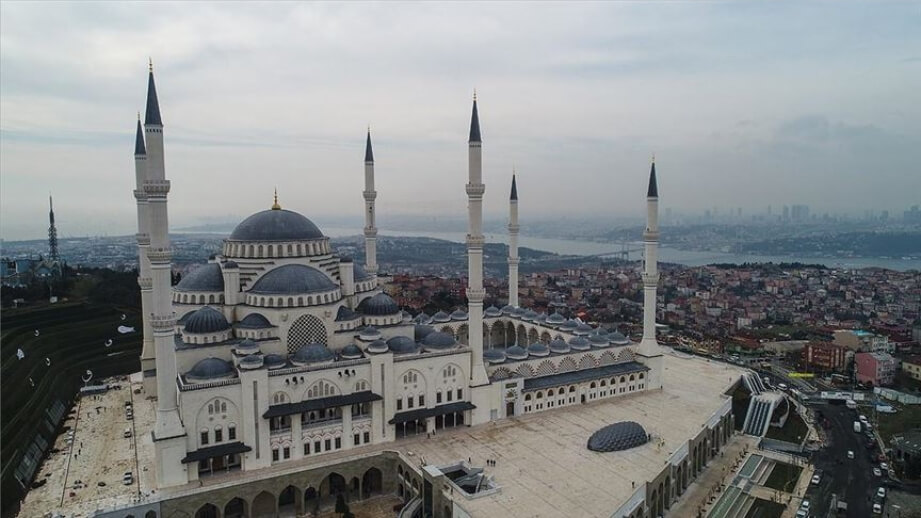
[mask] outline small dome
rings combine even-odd
[[[648,436],[643,427],[637,423],[632,421],[624,421],[603,427],[594,433],[589,439],[587,445],[588,449],[598,452],[605,452],[620,451],[640,446],[648,442]]]
[[[266,210],[253,214],[238,224],[229,237],[230,241],[295,241],[319,239],[325,237],[316,225],[307,218],[300,214],[289,210],[278,209],[276,210]]]
[[[510,305],[506,305],[501,308],[501,314],[505,315],[509,315],[513,312],[515,308],[514,307]]]
[[[506,359],[506,353],[502,349],[496,348],[491,348],[493,349],[488,349],[483,353],[483,357],[486,362],[490,364],[498,364],[504,362]]]
[[[435,328],[429,325],[424,325],[418,324],[414,326],[414,337],[415,341],[420,342],[429,334],[435,332]]]
[[[260,347],[256,342],[251,339],[245,339],[235,346],[235,351],[241,355],[252,355],[260,352]]]
[[[572,350],[579,351],[585,351],[590,349],[591,345],[589,341],[585,338],[580,336],[573,337],[575,338],[570,339],[568,343]]]
[[[535,342],[528,347],[528,354],[532,356],[537,356],[539,357],[548,356],[550,353],[549,347],[545,344],[541,342]]]
[[[411,323],[413,319],[412,314],[407,311],[403,310],[401,315],[402,321],[402,323]]]
[[[359,339],[362,341],[370,342],[381,338],[381,334],[378,329],[372,326],[366,326],[359,331]]]
[[[560,338],[555,338],[550,342],[549,347],[550,351],[554,353],[562,354],[569,353],[571,349],[569,345],[565,341]]]
[[[421,312],[412,319],[413,323],[417,324],[426,325],[431,323],[432,319],[429,315],[424,312]]]
[[[559,329],[567,331],[571,331],[577,328],[579,324],[579,323],[574,320],[570,319],[561,324]]]
[[[337,311],[337,315],[335,320],[338,322],[344,321],[348,321],[360,318],[361,316],[360,314],[352,310],[346,306],[340,306]]]
[[[323,343],[314,343],[312,344],[302,345],[295,353],[292,359],[293,363],[302,364],[319,363],[332,361],[335,356]]]
[[[258,294],[297,294],[330,291],[338,287],[328,276],[315,268],[299,264],[287,264],[271,270],[258,279],[247,293]]]
[[[526,321],[534,321],[538,315],[536,311],[530,310],[526,310],[521,316],[522,319]]]
[[[273,327],[266,317],[258,313],[251,313],[242,319],[237,325],[239,328],[254,329],[264,329]]]
[[[264,364],[264,358],[259,354],[251,354],[241,359],[239,363],[240,368],[247,370],[252,370],[261,368]]]
[[[374,276],[366,271],[360,264],[354,263],[354,273],[353,275],[356,282],[371,280]]]
[[[358,305],[357,310],[364,315],[379,316],[387,316],[396,314],[400,312],[399,306],[394,299],[385,293],[379,293],[373,296],[363,299]]]
[[[223,263],[223,267],[225,270],[228,269],[238,269],[239,267],[238,263],[235,262],[235,261],[229,260]]]
[[[602,334],[592,334],[588,339],[592,346],[600,348],[610,346],[609,341],[606,335]]]
[[[340,355],[342,359],[348,360],[359,359],[363,357],[361,349],[353,343],[349,344],[340,351]]]
[[[386,341],[379,339],[369,343],[366,347],[366,352],[374,354],[379,354],[388,352],[388,346]]]
[[[213,357],[209,357],[198,361],[188,373],[186,373],[186,378],[192,381],[206,381],[227,378],[231,377],[235,373],[234,368],[231,363],[221,359]]]
[[[548,317],[549,316],[545,313],[541,312],[535,317],[534,322],[539,323],[545,323]]]
[[[501,310],[495,306],[490,305],[485,311],[484,314],[487,317],[497,317],[502,315]]]
[[[184,275],[179,282],[174,288],[176,291],[185,292],[193,291],[198,292],[224,292],[224,282],[221,268],[219,264],[215,263],[207,263]]]
[[[194,314],[196,310],[192,310],[185,313],[182,317],[177,320],[177,324],[181,326],[185,326],[184,325],[190,316]]]
[[[436,323],[445,323],[450,321],[450,315],[442,311],[439,311],[432,317],[432,321]]]
[[[459,308],[450,314],[451,320],[456,321],[463,321],[468,319],[468,314]]]
[[[615,331],[607,336],[609,340],[613,345],[629,345],[630,341],[627,337],[618,331]]]
[[[527,359],[528,353],[525,349],[518,345],[514,345],[505,349],[506,357],[511,360],[522,360]]]
[[[198,334],[207,333],[215,333],[231,328],[223,314],[219,311],[209,306],[204,306],[196,311],[186,319],[184,330],[189,333],[194,333]]]
[[[411,338],[404,336],[397,336],[387,340],[387,345],[394,354],[411,354],[418,353],[420,349],[419,345]]]
[[[521,318],[527,311],[525,308],[517,307],[515,308],[514,308],[510,314],[510,316],[517,318]]]
[[[565,324],[566,320],[564,316],[557,312],[555,312],[548,316],[547,321],[546,319],[547,324],[554,325],[560,325]]]
[[[287,365],[287,361],[285,357],[281,355],[277,354],[268,354],[264,356],[264,364],[269,370],[273,370],[285,367]]]
[[[573,331],[574,334],[582,336],[588,335],[593,329],[590,325],[583,323],[578,325]]]
[[[457,343],[453,336],[445,332],[435,331],[436,332],[429,333],[422,341],[423,348],[427,351],[438,350],[444,350],[453,348],[457,346]]]

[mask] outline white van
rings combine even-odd
[[[123,433],[123,437],[128,438],[129,438],[132,436],[132,432],[130,427],[127,428],[126,427]]]

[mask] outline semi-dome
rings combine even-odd
[[[376,316],[381,316],[392,315],[400,312],[399,306],[393,298],[384,293],[379,293],[373,296],[363,299],[357,307],[358,311],[365,315]]]
[[[270,271],[257,280],[248,292],[254,294],[295,294],[330,291],[338,287],[328,276],[315,268],[299,264],[288,264],[276,268]]]
[[[366,352],[374,354],[379,354],[388,352],[388,344],[382,339],[378,339],[366,345]]]
[[[319,363],[332,361],[335,357],[333,352],[328,349],[325,344],[319,343],[313,343],[300,346],[294,354],[292,361],[299,364]]]
[[[254,340],[250,339],[243,339],[235,348],[236,352],[241,355],[252,355],[260,352],[260,347]]]
[[[605,452],[620,451],[643,445],[648,441],[648,436],[643,427],[637,423],[632,421],[624,421],[603,427],[592,434],[588,440],[587,446],[590,450],[598,452]]]
[[[281,209],[271,209],[255,213],[238,224],[229,237],[230,241],[295,241],[319,239],[324,237],[319,228],[307,218],[300,214],[292,211]]]
[[[248,370],[252,370],[261,368],[264,364],[264,359],[262,355],[258,354],[251,354],[241,359],[239,365],[241,369]]]
[[[542,357],[544,356],[548,356],[550,353],[549,347],[545,344],[541,342],[535,342],[528,347],[528,354],[532,356]]]
[[[571,348],[563,339],[559,338],[555,338],[550,342],[549,347],[550,351],[554,353],[563,354],[570,352]]]
[[[258,313],[251,313],[242,319],[237,325],[239,328],[254,329],[264,329],[273,327],[266,317]]]
[[[618,331],[614,331],[614,332],[608,335],[608,338],[611,343],[615,345],[629,345],[630,341],[627,337]]]
[[[463,321],[468,319],[468,314],[464,311],[459,308],[450,314],[451,320],[456,321]]]
[[[361,315],[344,305],[339,307],[336,317],[335,321],[339,322],[344,321],[348,321],[357,319],[361,317]]]
[[[373,326],[366,326],[359,331],[359,339],[363,341],[370,342],[381,338],[381,334],[379,330]]]
[[[238,263],[232,260],[228,260],[223,263],[223,268],[226,269],[238,269],[239,267]]]
[[[224,292],[224,283],[222,271],[220,265],[216,263],[207,263],[184,275],[174,289],[183,292]]]
[[[502,315],[501,310],[495,306],[490,305],[485,311],[484,314],[487,317],[497,317]]]
[[[432,321],[436,323],[445,323],[450,321],[450,315],[443,311],[439,311],[432,316]]]
[[[547,324],[554,325],[560,325],[565,324],[566,320],[564,316],[557,312],[555,312],[548,316],[547,321],[546,319]]]
[[[522,360],[527,359],[528,353],[525,349],[518,345],[514,345],[505,349],[505,353],[507,358],[513,360]]]
[[[186,378],[192,381],[204,381],[220,379],[229,377],[234,374],[234,368],[231,363],[221,359],[213,357],[208,357],[197,362],[190,371],[186,374]]]
[[[363,357],[362,351],[358,346],[353,343],[350,343],[340,351],[340,355],[342,359],[348,360],[359,359]]]
[[[287,365],[287,361],[285,357],[279,354],[268,354],[264,356],[264,364],[269,370],[273,370],[285,367]]]
[[[585,338],[581,336],[576,336],[569,340],[568,344],[569,344],[572,350],[581,351],[589,350],[591,346],[590,342]]]
[[[409,354],[418,353],[420,349],[419,346],[412,338],[404,336],[397,336],[388,340],[386,343],[389,348],[389,350],[395,354]]]
[[[429,334],[435,332],[435,328],[429,325],[418,324],[414,326],[414,337],[415,341],[420,342]]]
[[[209,306],[204,306],[196,311],[186,319],[184,330],[189,333],[216,333],[227,329],[231,326],[221,312]]]
[[[483,353],[483,358],[487,363],[492,364],[498,364],[504,362],[506,359],[506,353],[502,349],[496,348],[488,349]]]
[[[457,343],[454,337],[449,333],[438,331],[430,333],[422,340],[422,345],[427,351],[432,350],[446,350],[455,347]]]

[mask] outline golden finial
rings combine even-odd
[[[277,188],[276,186],[274,193],[274,202],[271,208],[273,210],[280,210],[281,208],[280,204],[278,203],[278,199]]]
[[[149,57],[149,72],[152,72],[153,69],[152,58],[153,57]]]

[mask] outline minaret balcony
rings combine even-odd
[[[376,237],[378,233],[378,231],[376,227],[364,227],[364,236],[367,237]]]
[[[170,263],[172,256],[172,252],[170,248],[149,248],[147,252],[148,260],[152,263]]]
[[[135,236],[139,246],[150,246],[150,235],[146,233],[137,233]]]
[[[485,298],[486,292],[486,288],[472,288],[468,287],[466,290],[466,295],[470,303],[482,303]]]
[[[148,197],[146,193],[142,190],[135,190],[133,191],[135,199],[140,202],[145,201],[146,201]]]
[[[138,277],[137,280],[139,286],[142,291],[147,290],[152,290],[152,278],[148,277]]]
[[[176,320],[174,314],[166,315],[156,315],[151,312],[149,319],[154,332],[168,332],[172,335],[175,331]]]
[[[469,248],[483,248],[485,241],[485,237],[482,235],[478,235],[474,236],[467,233],[466,239],[466,243]]]
[[[363,191],[363,196],[366,201],[371,201],[375,200],[377,196],[377,192],[375,191]]]
[[[643,240],[646,242],[657,242],[659,239],[659,232],[647,229],[643,232]]]
[[[466,185],[466,193],[470,196],[482,196],[485,192],[485,184],[480,183],[476,184],[468,183]]]
[[[643,273],[642,276],[644,287],[656,287],[658,284],[660,278],[659,274],[651,274]]]
[[[516,257],[509,257],[508,260],[507,259],[509,265],[518,265],[520,262],[520,258]]]
[[[520,225],[516,224],[509,224],[507,228],[508,228],[509,233],[517,234],[520,230]]]
[[[166,197],[170,190],[170,180],[145,180],[143,184],[143,188],[148,197]]]

